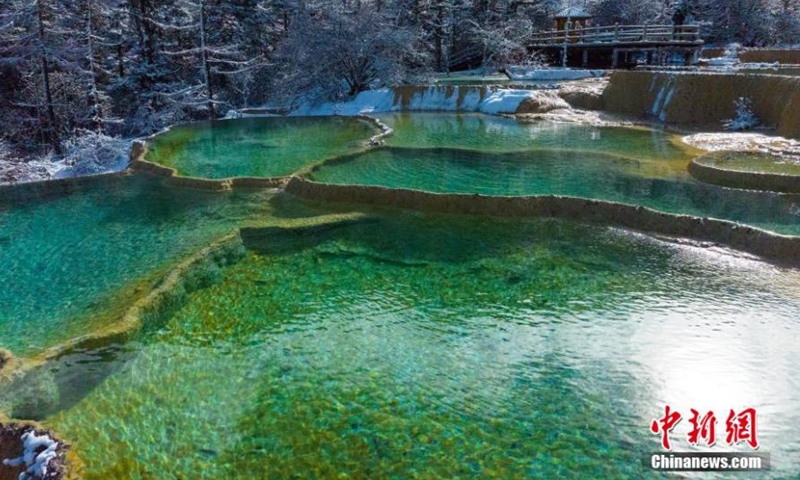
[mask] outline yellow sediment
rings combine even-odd
[[[739,58],[741,62],[754,63],[770,63],[791,64],[800,64],[800,50],[794,49],[747,49],[739,53]]]
[[[554,91],[541,90],[539,91],[532,91],[530,96],[521,101],[514,114],[534,114],[545,113],[559,109],[570,109],[571,105]]]
[[[609,78],[604,76],[600,78],[593,78],[564,83],[558,90],[558,95],[572,107],[577,109],[588,110],[603,110],[603,100],[602,95],[609,82]]]
[[[8,350],[0,350],[0,356],[3,360],[0,366],[0,389],[8,388],[15,380],[25,381],[25,375],[36,369],[47,368],[48,364],[75,350],[91,349],[128,340],[143,327],[146,314],[164,309],[164,304],[170,300],[173,293],[180,289],[183,280],[189,271],[204,260],[240,242],[238,232],[227,235],[183,261],[166,275],[157,286],[146,295],[138,299],[129,307],[121,320],[85,335],[79,336],[30,358],[15,357]],[[68,447],[62,459],[65,469],[63,479],[76,480],[83,477],[85,465],[73,450]],[[51,432],[35,422],[23,420],[15,420],[13,424],[6,414],[0,410],[0,430],[5,426],[18,426],[34,428],[38,431]],[[0,468],[0,480],[16,479],[21,472]],[[1,454],[0,458],[15,458],[20,455],[3,457]],[[0,444],[0,453],[4,450]]]
[[[11,351],[0,348],[0,386],[5,381],[11,378],[14,372],[18,367],[19,359],[14,356]]]
[[[751,98],[754,114],[765,124],[774,127],[779,135],[791,138],[800,138],[800,77],[752,74],[640,72],[619,71],[613,73],[609,85],[603,93],[603,108],[607,111],[646,118],[658,116],[667,124],[697,128],[702,127],[720,130],[724,121],[735,116],[735,101],[741,97]]]
[[[145,160],[148,148],[147,142],[142,141],[135,141],[130,153],[130,168],[135,171],[166,177],[171,185],[213,191],[224,191],[239,188],[257,189],[280,188],[288,180],[289,176],[277,177],[233,177],[221,179],[210,179],[180,175],[176,169]]]
[[[800,238],[781,235],[727,221],[664,213],[644,207],[610,202],[558,196],[529,196],[521,197],[487,196],[475,194],[443,194],[404,189],[393,189],[378,187],[323,184],[294,176],[285,187],[289,193],[314,201],[386,206],[438,213],[472,214],[502,217],[553,217],[614,226],[668,236],[715,242],[779,263],[800,266]]]
[[[393,104],[400,107],[401,110],[408,110],[412,101],[415,97],[424,95],[427,91],[432,89],[442,91],[447,99],[457,95],[456,104],[459,108],[463,103],[465,98],[473,92],[477,92],[480,100],[483,100],[492,87],[485,85],[435,85],[433,86],[404,86],[394,87],[392,90],[394,94]]]
[[[15,357],[6,351],[10,359],[0,371],[0,389],[8,382],[13,382],[32,370],[46,366],[48,362],[52,362],[76,350],[93,349],[115,343],[121,343],[127,341],[143,327],[145,314],[161,309],[173,292],[180,288],[183,279],[189,270],[215,254],[235,245],[240,242],[238,231],[227,235],[189,257],[168,272],[158,285],[147,294],[137,299],[126,310],[121,320],[99,328],[90,333],[73,338],[59,345],[50,348],[32,357],[26,358]]]
[[[289,233],[299,238],[323,231],[330,230],[373,220],[372,216],[364,213],[356,212],[332,214],[286,220],[275,225],[271,225],[241,228],[240,233],[243,242],[248,249],[262,245],[269,247],[272,240],[278,235]]]
[[[406,110],[408,107],[413,97],[417,95],[423,95],[428,87],[422,86],[401,86],[393,89],[394,96],[393,105],[400,105],[401,109]]]
[[[130,154],[130,169],[136,171],[166,177],[169,184],[181,187],[212,191],[226,191],[234,189],[265,189],[282,188],[291,176],[267,177],[232,177],[220,179],[212,179],[182,175],[174,168],[159,164],[145,159],[150,145],[144,140],[134,141]],[[363,143],[363,150],[379,145],[385,137],[392,134],[392,129],[377,119],[366,115],[357,115],[356,118],[369,123],[377,128],[378,132]],[[302,173],[327,160],[323,159],[302,169],[295,173]]]
[[[741,62],[750,63],[769,63],[792,64],[800,64],[800,50],[795,49],[753,48],[751,49],[740,49],[738,52],[738,57]],[[720,57],[725,54],[725,48],[704,48],[701,52],[701,58],[707,59]]]
[[[77,350],[91,350],[115,343],[123,343],[139,332],[144,325],[148,315],[161,312],[185,286],[182,281],[190,276],[193,269],[201,266],[206,259],[213,259],[216,255],[234,251],[241,243],[242,234],[252,237],[262,236],[277,230],[288,231],[308,229],[318,227],[342,225],[364,220],[368,218],[364,213],[352,213],[322,215],[307,217],[279,219],[271,223],[250,227],[244,227],[221,238],[185,259],[167,273],[152,290],[136,299],[125,310],[120,320],[50,348],[32,357],[23,358],[14,356],[9,350],[0,350],[0,388],[22,378],[28,373]]]
[[[690,162],[688,170],[691,175],[698,180],[707,183],[733,188],[768,191],[787,193],[800,193],[800,176],[796,175],[751,171],[740,171],[727,169],[710,164],[709,160],[717,158],[716,152],[698,157]],[[738,152],[745,155],[752,152]]]

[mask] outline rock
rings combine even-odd
[[[554,110],[565,109],[570,109],[570,105],[553,91],[536,91],[529,97],[523,100],[518,107],[515,113],[519,114],[536,113],[546,113]]]
[[[76,478],[73,474],[78,470],[72,466],[79,463],[74,455],[70,454],[70,446],[50,431],[30,422],[20,422],[18,423],[0,423],[0,480],[16,480],[20,479],[39,480],[59,480]],[[28,443],[27,448],[37,456],[27,464],[23,456],[26,452],[26,438]],[[47,452],[44,456],[40,454]]]

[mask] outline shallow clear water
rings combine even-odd
[[[685,165],[697,152],[682,144],[677,136],[656,130],[633,128],[600,127],[576,123],[544,121],[534,122],[521,122],[512,118],[475,114],[421,113],[376,114],[376,117],[394,129],[394,133],[385,139],[388,146],[410,148],[463,148],[491,152],[510,152],[530,150],[564,150],[614,154],[641,160],[659,160],[660,166],[666,169],[685,169]]]
[[[175,127],[152,139],[147,156],[148,160],[177,169],[181,175],[216,179],[241,176],[268,177],[289,175],[323,159],[356,151],[376,132],[372,125],[362,120],[345,117],[271,117],[198,123]]]
[[[660,164],[605,154],[549,150],[499,154],[457,149],[421,149],[383,148],[324,165],[314,171],[311,178],[325,183],[381,186],[447,193],[476,193],[488,195],[561,195],[619,202],[650,207],[660,211],[736,221],[782,233],[800,234],[800,196],[738,190],[704,184],[693,179],[686,173],[664,172]]]
[[[69,193],[45,199],[14,200],[9,189],[3,190],[0,205],[0,345],[20,355],[29,355],[119,318],[132,297],[146,292],[157,274],[221,236],[231,232],[246,220],[266,215],[268,195],[261,193],[214,193],[168,186],[156,177],[127,176],[87,181],[70,189]]]
[[[707,165],[729,170],[744,172],[752,172],[787,175],[800,176],[800,161],[796,158],[784,157],[756,152],[716,152],[705,155],[700,159],[701,163]]]
[[[212,270],[217,283],[179,298],[129,343],[73,352],[31,373],[13,392],[0,392],[0,407],[17,416],[39,419],[69,440],[87,465],[88,479],[211,478],[645,478],[657,476],[642,465],[643,454],[658,451],[658,438],[649,433],[649,423],[667,403],[680,411],[712,409],[718,414],[750,406],[758,408],[761,451],[772,454],[771,478],[796,478],[800,473],[800,379],[800,275],[725,250],[672,244],[615,229],[555,220],[500,220],[379,210],[372,218],[346,226],[245,238],[248,254],[236,264]],[[47,198],[0,198],[0,345],[24,356],[115,320],[134,298],[147,292],[169,267],[241,225],[276,225],[329,208],[266,192],[215,193],[175,188],[155,177],[135,176],[91,180]],[[386,147],[325,166],[313,174],[325,181],[492,194],[565,194],[640,204],[666,211],[734,219],[784,232],[798,233],[798,197],[727,190],[694,182],[684,171],[692,153],[663,132],[544,123],[522,124],[506,118],[447,114],[382,115],[395,130]],[[292,127],[286,137],[257,120],[173,130],[155,154],[185,161],[199,176],[267,175],[265,165],[278,157],[294,170],[331,154],[352,152],[360,136],[317,126]],[[287,140],[267,156],[263,138],[288,138],[306,127],[320,143]],[[672,435],[679,450],[687,450],[685,420]]]
[[[195,294],[160,326],[121,351],[78,356],[85,377],[109,362],[112,373],[94,389],[73,397],[63,410],[44,420],[75,441],[77,453],[87,462],[90,478],[535,478],[641,478],[655,476],[642,466],[643,453],[658,451],[658,439],[648,432],[649,421],[669,402],[676,409],[709,408],[720,412],[751,405],[759,409],[761,451],[772,453],[772,477],[800,474],[800,445],[793,427],[800,421],[800,385],[795,374],[800,362],[800,279],[797,274],[718,251],[669,244],[611,229],[542,220],[508,222],[396,214],[372,222],[305,236],[304,245],[293,248],[279,236],[256,243],[244,261],[224,269],[219,283]],[[686,450],[684,424],[673,433],[673,441]]]

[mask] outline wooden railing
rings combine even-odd
[[[565,44],[577,44],[650,43],[692,44],[703,44],[699,25],[620,25],[596,27],[578,28],[563,30],[556,30],[537,33],[532,35],[529,41],[529,46],[551,46]]]
[[[664,44],[689,46],[703,44],[700,32],[700,25],[646,25],[619,25],[547,31],[533,34],[528,41],[528,46],[532,48],[550,46],[560,46],[565,45],[572,46],[630,44]],[[453,53],[447,62],[450,68],[476,61],[484,55],[484,48],[478,44]]]

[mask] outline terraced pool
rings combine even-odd
[[[726,170],[749,173],[757,173],[776,174],[794,176],[800,176],[800,161],[796,158],[785,158],[780,156],[765,154],[758,152],[725,152],[721,152],[708,154],[702,157],[703,164]]]
[[[612,229],[541,220],[509,222],[393,214],[346,227],[305,234],[302,248],[287,248],[282,233],[260,238],[241,262],[223,269],[219,284],[195,293],[159,327],[129,346],[112,375],[83,398],[45,421],[76,439],[80,456],[91,465],[89,478],[149,478],[168,473],[176,478],[290,478],[294,476],[366,478],[418,477],[515,478],[640,478],[654,476],[642,467],[643,454],[656,450],[657,439],[648,433],[648,422],[664,402],[683,410],[700,406],[724,411],[732,405],[758,404],[762,417],[761,446],[774,457],[773,474],[795,472],[798,441],[790,426],[800,421],[795,369],[800,359],[800,276],[729,254],[664,243]]]
[[[781,233],[800,234],[800,196],[730,189],[705,184],[694,179],[686,173],[684,161],[680,168],[651,161],[641,161],[605,153],[592,153],[558,150],[533,150],[509,153],[489,153],[475,150],[399,148],[392,147],[372,150],[320,166],[309,177],[315,181],[343,185],[361,185],[420,190],[439,193],[475,193],[487,195],[521,196],[532,195],[558,195],[610,201],[649,207],[663,212],[716,218],[735,221]]]
[[[276,117],[270,118],[240,119],[198,123],[174,127],[152,139],[147,157],[150,161],[174,168],[182,175],[187,176],[217,179],[233,177],[274,177],[288,175],[323,159],[349,153],[361,148],[369,138],[377,133],[374,126],[363,120],[347,117]]]
[[[686,240],[672,241],[614,228],[554,219],[499,219],[306,202],[284,192],[251,190],[212,192],[174,187],[168,180],[136,173],[74,182],[41,196],[36,188],[0,188],[0,344],[23,358],[115,322],[134,301],[161,284],[167,270],[231,232],[237,256],[220,260],[212,255],[188,274],[204,279],[190,289],[178,288],[146,315],[144,327],[125,343],[95,342],[51,359],[0,391],[0,412],[41,421],[72,442],[89,479],[193,478],[661,478],[642,464],[646,454],[661,448],[648,426],[667,404],[680,411],[758,407],[761,451],[771,453],[772,467],[762,478],[793,478],[800,474],[800,441],[793,426],[800,422],[800,273],[718,246]],[[800,232],[798,196],[739,191],[695,182],[684,171],[694,152],[665,132],[450,114],[380,115],[394,131],[384,147],[361,152],[362,140],[375,133],[371,124],[351,119],[306,120],[281,125],[270,119],[185,127],[156,138],[149,158],[178,167],[179,173],[217,178],[294,171],[337,155],[308,175],[323,182],[495,195],[567,195],[645,205],[662,211],[731,219],[789,234]],[[687,421],[672,432],[679,450],[686,450]],[[270,152],[254,138],[286,140]]]
[[[69,190],[41,200],[19,195],[24,188],[4,187],[0,208],[0,265],[4,266],[0,278],[0,345],[20,355],[31,355],[117,319],[133,298],[147,290],[155,280],[178,261],[246,222],[268,214],[267,194],[257,192],[211,193],[168,186],[160,179],[143,176],[120,176],[75,183]]]
[[[606,153],[638,160],[659,160],[664,165],[680,164],[691,159],[696,152],[680,142],[680,137],[662,131],[642,128],[601,127],[577,123],[545,121],[531,122],[521,122],[511,118],[474,114],[430,113],[404,113],[378,114],[374,116],[392,128],[394,133],[386,138],[387,146],[409,148],[456,148],[499,153],[548,150],[600,153]]]

